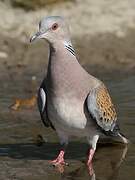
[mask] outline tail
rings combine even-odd
[[[103,142],[105,142],[113,144],[117,143],[124,144],[128,144],[130,142],[123,134],[119,133],[118,134],[114,136],[115,135],[108,135],[102,138],[101,142],[105,143]]]
[[[108,138],[113,142],[111,143],[117,143],[128,144],[129,142],[129,141],[122,133],[118,132],[117,135],[113,136],[115,135],[112,136],[111,134]]]
[[[129,141],[123,134],[119,132],[118,135],[117,137],[116,135],[116,141],[120,142],[121,143],[128,144],[129,142]]]
[[[118,124],[116,124],[113,130],[114,131],[111,131],[109,132],[111,137],[113,141],[124,144],[128,144],[129,142],[129,141],[121,132],[120,134],[120,129]]]
[[[113,135],[114,141],[121,143],[126,144],[130,143],[129,142],[129,141],[120,131],[119,125],[117,124],[116,124],[113,130],[114,137]]]
[[[103,131],[106,136],[111,140],[113,141],[111,142],[115,142],[124,144],[128,144],[129,142],[129,141],[121,132],[120,134],[120,129],[118,125],[116,124],[113,130],[114,131]]]

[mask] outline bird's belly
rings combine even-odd
[[[49,118],[52,122],[55,127],[61,129],[62,129],[65,131],[77,131],[83,129],[82,130],[86,128],[87,121],[86,117],[84,113],[84,105],[77,99],[73,99],[72,97],[72,100],[67,98],[56,98],[54,100],[49,102],[48,107],[48,112]]]

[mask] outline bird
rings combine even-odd
[[[120,130],[117,119],[117,114],[113,103],[108,90],[104,83],[102,81],[91,75],[83,68],[76,57],[76,53],[71,42],[69,26],[66,21],[64,17],[58,16],[48,16],[43,18],[39,23],[39,31],[30,38],[30,43],[37,39],[44,39],[49,45],[49,60],[48,64],[47,73],[41,84],[41,85],[38,91],[38,96],[37,100],[40,114],[43,122],[46,127],[50,127],[55,130],[60,140],[61,148],[59,153],[56,159],[52,160],[51,163],[56,166],[61,164],[62,165],[66,164],[64,159],[66,148],[70,139],[73,137],[86,137],[87,141],[89,145],[89,151],[87,161],[87,165],[91,170],[92,166],[92,160],[95,153],[98,141],[102,136],[109,137],[121,143],[126,144],[128,143],[128,139],[120,132]]]

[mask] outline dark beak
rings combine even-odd
[[[41,34],[41,32],[38,32],[30,38],[30,43],[37,39]]]

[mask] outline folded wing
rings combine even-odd
[[[42,86],[39,88],[38,95],[38,100],[37,98],[38,103],[38,106],[41,117],[41,118],[43,122],[46,127],[53,127],[51,128],[55,129],[51,122],[48,118],[47,113],[47,103],[45,102],[47,102],[45,90]]]
[[[112,132],[116,131],[116,127],[118,127],[117,123],[116,125],[117,117],[116,112],[114,106],[113,106],[111,98],[104,84],[101,85],[91,90],[87,98],[87,107],[89,112],[93,118],[96,122],[97,124],[103,131],[108,132]]]

